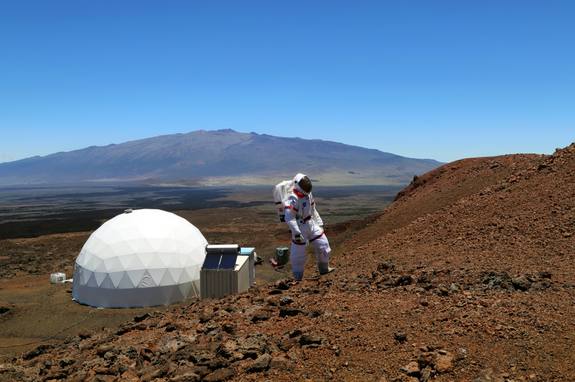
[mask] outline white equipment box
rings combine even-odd
[[[51,283],[54,284],[60,283],[64,283],[66,279],[66,277],[65,273],[54,273],[52,274],[51,275]]]

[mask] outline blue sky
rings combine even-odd
[[[223,1],[66,0],[14,1],[0,1],[0,162],[169,134],[230,128],[242,132],[334,141],[416,158],[431,158],[446,162],[471,157],[521,153],[547,154],[575,142],[575,1],[430,1],[297,1]]]

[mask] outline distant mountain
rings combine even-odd
[[[100,147],[94,146],[79,150],[52,154],[44,157],[36,157],[0,164],[0,186],[17,185],[39,185],[87,182],[136,181],[143,183],[169,183],[218,185],[245,184],[272,184],[279,179],[291,179],[296,172],[303,172],[322,184],[409,184],[413,177],[427,172],[443,164],[431,159],[413,159],[375,150],[328,141],[278,137],[253,133],[240,133],[227,129],[214,131],[199,130],[185,134],[168,135]]]

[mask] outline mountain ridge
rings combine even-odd
[[[255,133],[239,133],[229,129],[211,131],[199,130],[184,134],[172,134],[104,146],[93,146],[68,152],[60,152],[42,157],[36,157],[0,164],[0,186],[10,185],[106,181],[142,181],[162,183],[193,179],[206,185],[221,184],[224,177],[228,183],[240,183],[247,177],[256,183],[269,184],[298,172],[307,172],[317,179],[324,177],[321,184],[408,184],[414,175],[424,173],[440,165],[440,162],[430,159],[414,159],[376,150],[316,139],[287,138]]]

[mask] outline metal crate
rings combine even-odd
[[[209,246],[206,247],[206,258],[200,272],[200,294],[202,299],[211,298],[218,298],[248,290],[255,282],[254,260],[255,254],[255,248],[241,248],[235,245],[221,246]]]

